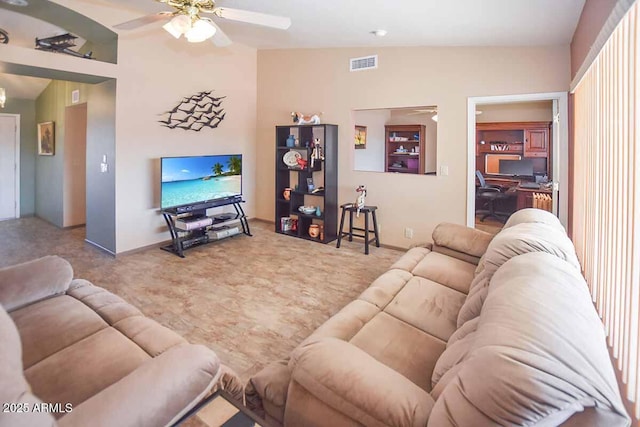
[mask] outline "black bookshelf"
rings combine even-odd
[[[275,232],[321,243],[328,243],[337,239],[338,212],[338,125],[320,124],[318,125],[284,126],[276,126],[276,143],[275,170],[276,174],[275,199]],[[284,163],[283,156],[291,150],[298,152],[303,160],[308,160],[305,167],[296,166],[290,167]],[[320,142],[325,159],[321,161],[315,160],[311,167],[312,143],[316,140]],[[298,211],[299,207],[304,205],[309,206],[320,206],[322,215],[305,214]],[[308,231],[311,224],[317,224],[323,228],[323,238],[310,236]],[[297,221],[297,229],[283,229],[283,218]],[[312,179],[315,187],[324,187],[324,191],[315,192],[308,191],[307,182],[308,177]],[[298,140],[298,146],[287,147],[287,139],[292,135]],[[286,188],[291,188],[290,200],[286,200],[283,194]]]

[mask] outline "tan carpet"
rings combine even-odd
[[[334,244],[324,245],[274,233],[272,224],[256,221],[251,222],[253,237],[241,236],[189,250],[184,259],[155,248],[115,258],[84,242],[84,228],[61,230],[37,218],[28,218],[0,222],[0,268],[49,254],[57,254],[69,260],[74,268],[76,277],[86,279],[117,294],[140,309],[148,316],[176,331],[190,341],[207,345],[245,380],[269,362],[283,357],[329,317],[353,299],[392,264],[403,253],[392,249],[372,247],[370,255],[364,256],[362,242],[346,242],[337,250]]]

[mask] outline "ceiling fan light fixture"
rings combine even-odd
[[[173,19],[163,26],[164,29],[177,39],[179,39],[181,35],[187,33],[192,27],[191,20],[188,16],[184,15],[176,15]]]
[[[177,39],[181,38],[182,32],[178,31],[173,25],[171,21],[163,25],[163,30],[164,29],[170,34]]]
[[[29,5],[28,1],[26,0],[0,0],[1,1],[4,3],[14,6],[25,7]]]
[[[189,42],[193,43],[197,43],[202,42],[214,36],[216,32],[216,28],[204,19],[200,19],[193,24],[193,25],[185,34],[185,36]]]

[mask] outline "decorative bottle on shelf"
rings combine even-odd
[[[295,145],[295,136],[290,134],[286,141],[286,146],[289,147],[294,147]]]
[[[317,206],[315,211],[315,215],[319,217],[322,215],[321,211],[320,206]]]

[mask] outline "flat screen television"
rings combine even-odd
[[[523,176],[532,177],[533,175],[533,159],[523,159],[519,160],[499,160],[499,173],[503,175]]]
[[[242,195],[242,154],[233,154],[231,155],[219,155],[180,157],[167,157],[161,158],[161,209],[180,207],[194,205],[213,204],[217,201]]]

